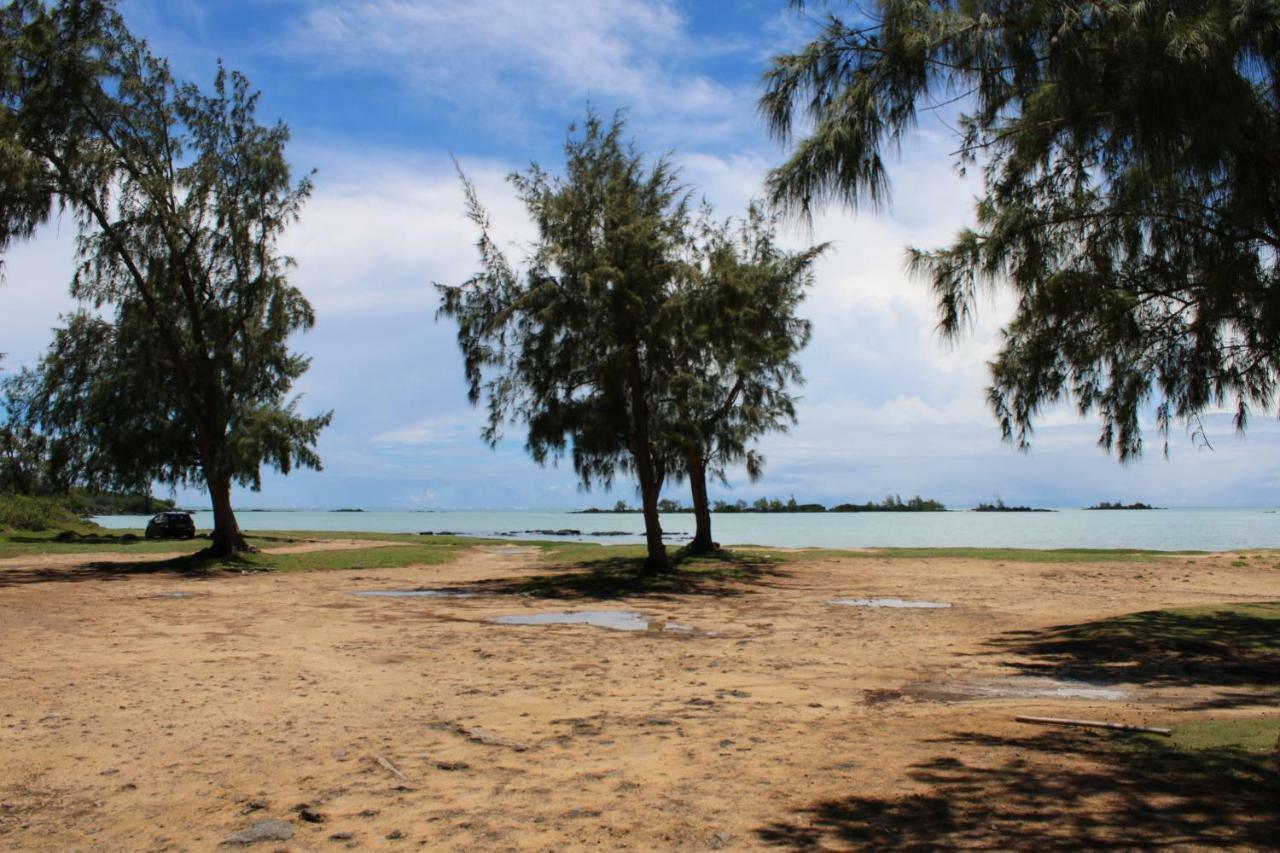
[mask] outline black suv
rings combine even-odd
[[[180,538],[189,539],[195,537],[195,527],[194,522],[190,514],[183,512],[163,512],[153,517],[148,524],[145,533],[145,539],[174,538]]]

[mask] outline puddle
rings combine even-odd
[[[497,617],[491,621],[498,624],[513,625],[536,625],[581,624],[613,630],[624,631],[644,631],[649,629],[649,622],[642,614],[632,611],[568,611],[566,612],[547,612],[524,615],[512,615]]]
[[[380,590],[358,591],[351,594],[363,597],[412,598],[467,598],[474,597],[474,594],[456,590],[442,589],[414,589],[410,590]]]
[[[985,696],[1023,698],[1062,698],[1116,701],[1129,697],[1126,691],[1094,685],[1087,682],[1062,680],[1031,678],[1023,678],[1000,682],[978,682],[968,686],[977,696]]]
[[[538,626],[557,625],[584,625],[618,631],[637,632],[649,632],[690,637],[716,638],[716,632],[704,630],[688,624],[651,620],[641,613],[633,611],[550,611],[530,614],[519,614],[496,617],[489,621],[497,624]]]
[[[185,599],[203,596],[203,593],[187,591],[171,591],[155,593],[147,597],[155,599]]]
[[[872,608],[917,609],[945,609],[953,607],[950,603],[926,601],[917,601],[894,598],[835,598],[827,601],[827,603],[833,605]]]
[[[969,701],[990,698],[1028,698],[1073,699],[1100,701],[1118,701],[1132,697],[1129,692],[1081,681],[1026,677],[1002,680],[989,680],[938,685],[920,684],[904,688],[902,693],[916,698],[933,701]]]

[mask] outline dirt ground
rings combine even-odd
[[[49,571],[101,562],[102,555],[8,560],[0,568],[0,850],[208,850],[260,820],[289,820],[293,838],[265,842],[252,849],[673,849],[998,847],[1042,850],[1156,845],[1265,847],[1276,817],[1272,792],[1194,791],[1127,766],[1108,736],[1014,722],[1021,713],[1160,725],[1215,716],[1277,714],[1277,687],[1133,667],[1132,676],[1101,675],[1052,652],[1053,628],[1142,610],[1280,598],[1280,573],[1266,561],[1219,555],[1137,563],[1032,563],[953,559],[825,559],[768,566],[751,579],[616,600],[515,595],[510,579],[550,570],[534,548],[474,548],[454,564],[379,570],[186,576],[169,572]],[[491,618],[549,610],[628,610],[644,614],[649,630],[494,624]],[[878,596],[949,602],[947,609],[874,609],[830,605],[829,598]],[[354,591],[461,588],[473,597],[403,599],[355,596]]]

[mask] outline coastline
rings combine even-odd
[[[1129,548],[1160,551],[1224,551],[1240,548],[1280,548],[1280,515],[1272,508],[1226,509],[1172,509],[1146,512],[1062,508],[1052,513],[914,512],[898,513],[713,513],[713,536],[724,545],[758,544],[790,548],[865,548],[869,547],[1079,549]],[[630,544],[642,541],[643,522],[640,513],[579,514],[568,511],[470,510],[391,510],[366,508],[362,513],[341,513],[324,510],[239,510],[238,517],[244,531],[295,530],[376,533],[444,533],[518,541],[542,539]],[[681,545],[694,531],[694,517],[689,514],[663,514],[662,523],[669,544]],[[145,517],[113,516],[94,519],[108,529],[145,527]],[[198,529],[211,528],[212,514],[200,511],[194,514]]]

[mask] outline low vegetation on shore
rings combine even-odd
[[[829,508],[822,503],[798,503],[793,495],[785,502],[775,498],[760,498],[749,504],[744,499],[733,503],[720,500],[711,502],[711,511],[718,513],[816,513],[887,512],[947,512],[946,505],[938,501],[917,496],[904,500],[898,495],[888,495],[881,502],[842,503]],[[633,513],[641,511],[620,500],[611,508],[589,508],[577,512],[581,514],[623,513]],[[664,499],[658,502],[658,510],[663,513],[693,513],[694,508],[670,499]]]
[[[0,531],[35,531],[62,530],[80,532],[97,527],[72,509],[69,501],[61,498],[5,494],[0,494]]]
[[[981,502],[975,507],[973,511],[978,512],[1054,512],[1057,510],[1039,508],[1035,508],[1028,506],[1010,506],[1005,504],[1001,498],[997,497],[993,503]]]

